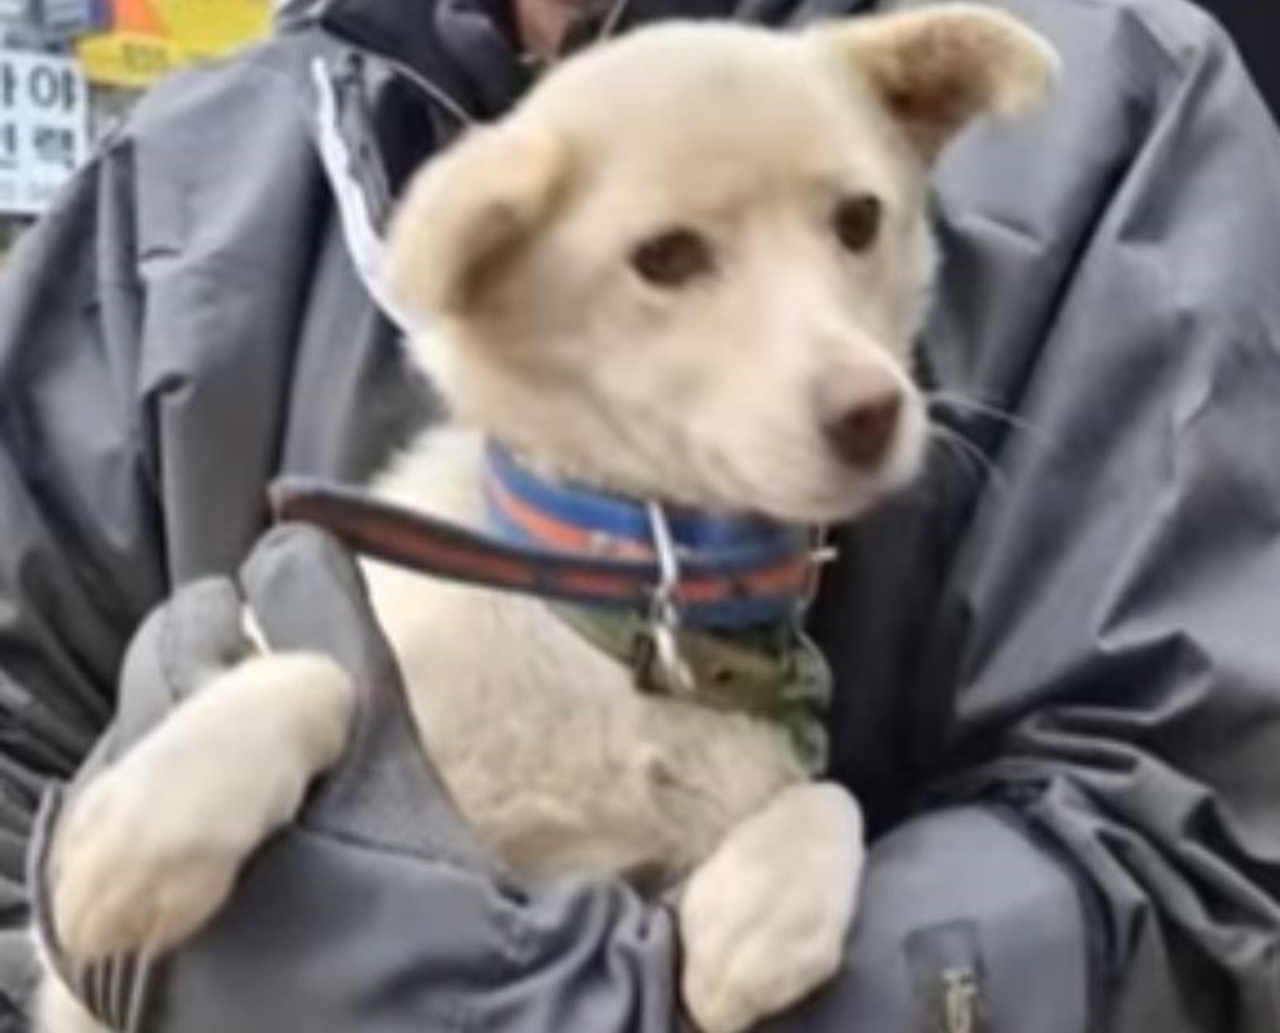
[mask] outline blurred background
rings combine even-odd
[[[150,84],[173,70],[224,55],[265,36],[271,27],[273,0],[0,0],[0,261],[18,235],[44,210],[53,194],[90,152],[95,143]]]
[[[223,56],[268,34],[274,9],[283,0],[0,0],[0,261],[18,235],[44,210],[53,194],[147,86],[177,68]],[[1280,0],[1200,0],[1231,32],[1274,112],[1280,112]],[[291,6],[305,6],[314,0],[288,0]],[[1146,0],[1155,5],[1176,0]]]
[[[1280,119],[1280,0],[1201,0],[1202,5],[1215,14],[1233,35],[1271,107],[1273,113]]]

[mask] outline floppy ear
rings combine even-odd
[[[976,117],[988,114],[1012,116],[1028,110],[1045,95],[1057,72],[1058,56],[1046,41],[1015,18],[979,4],[947,3],[896,13],[858,17],[816,30],[866,81],[926,161],[933,161],[955,134]]]
[[[568,172],[566,150],[558,139],[539,131],[502,125],[476,129],[416,174],[392,218],[388,233],[383,274],[392,301],[411,316],[428,319],[442,315],[465,315],[483,302],[485,289],[549,216]]]

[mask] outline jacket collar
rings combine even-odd
[[[483,121],[503,114],[528,87],[534,74],[531,63],[519,52],[510,20],[510,0],[319,0],[308,11],[331,35],[429,79],[456,99],[472,118]],[[579,17],[566,35],[566,54],[604,37],[620,34],[638,26],[670,19],[731,19],[776,26],[795,25],[839,14],[847,14],[871,5],[871,0],[587,0]]]

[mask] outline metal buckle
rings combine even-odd
[[[695,680],[691,668],[680,650],[678,640],[681,618],[677,596],[680,579],[679,561],[674,541],[664,510],[658,503],[650,502],[646,505],[659,571],[659,583],[654,587],[647,621],[654,651],[654,657],[670,685],[682,694],[691,694],[695,688]]]
[[[802,619],[816,599],[819,590],[822,568],[838,559],[838,549],[828,543],[828,528],[824,525],[817,525],[811,531],[810,560],[806,583],[800,597],[797,609],[797,618]]]

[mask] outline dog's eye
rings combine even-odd
[[[640,276],[652,285],[665,288],[678,288],[697,278],[707,275],[714,270],[714,257],[710,243],[695,231],[685,228],[675,228],[661,233],[641,242],[632,252],[630,258],[631,265]]]
[[[846,197],[837,206],[833,216],[834,231],[842,247],[851,253],[861,253],[870,249],[877,239],[882,218],[882,206],[879,199],[869,194]]]

